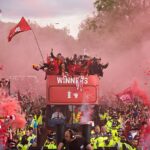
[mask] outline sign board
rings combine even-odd
[[[99,86],[99,78],[96,76],[76,76],[72,77],[68,76],[59,76],[49,75],[47,79],[47,87],[46,92],[47,90],[47,103],[50,104],[62,104],[66,105],[73,104],[96,104],[98,100]]]

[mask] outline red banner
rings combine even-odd
[[[65,77],[59,76],[48,76],[47,81],[47,99],[48,104],[84,104],[96,104],[98,100],[99,86],[99,78],[96,76],[88,76],[90,77],[80,76],[71,77],[63,76]]]
[[[116,96],[123,102],[127,102],[128,103],[132,102],[133,98],[133,94],[131,90],[131,88],[128,88],[122,91],[122,92],[117,94]]]

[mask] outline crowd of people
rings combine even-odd
[[[66,149],[72,147],[71,150],[80,146],[85,146],[85,149],[98,149],[103,150],[101,149],[132,150],[141,150],[144,143],[144,139],[149,133],[147,129],[148,123],[150,118],[149,113],[149,106],[145,105],[139,100],[135,100],[131,103],[127,103],[121,102],[116,106],[107,106],[107,104],[92,106],[86,106],[86,110],[81,109],[82,106],[75,106],[71,112],[72,107],[64,106],[61,107],[55,106],[51,113],[49,115],[50,124],[48,124],[49,129],[48,132],[47,137],[43,145],[43,149],[56,149],[61,150],[65,145]],[[8,130],[7,135],[8,136],[6,150],[25,150],[32,149],[37,146],[38,136],[42,136],[44,133],[42,128],[45,124],[44,114],[44,110],[42,107],[44,100],[42,97],[39,98],[43,100],[39,100],[40,104],[37,108],[37,103],[31,102],[31,101],[28,95],[19,94],[19,98],[21,103],[22,109],[25,114],[26,119],[27,123],[24,129],[14,129],[10,127]],[[83,115],[83,111],[91,110],[92,114],[89,120],[93,122],[91,129],[91,134],[89,142],[82,137],[80,125]],[[61,142],[57,143],[55,126],[58,124],[66,124],[66,130],[64,134],[64,138]],[[61,118],[63,121],[59,122]]]
[[[9,96],[15,97],[20,104],[23,114],[25,115],[26,123],[25,127],[17,129],[10,126],[7,130],[5,135],[5,139],[0,135],[0,150],[26,150],[39,149],[40,144],[40,149],[47,150],[47,149],[70,150],[139,150],[149,150],[150,146],[149,142],[150,138],[150,106],[143,103],[141,97],[130,97],[133,99],[130,101],[122,101],[116,96],[112,101],[111,96],[105,97],[103,97],[103,104],[102,102],[96,105],[90,105],[74,106],[70,105],[58,106],[49,106],[49,111],[44,111],[47,109],[46,100],[44,97],[40,96],[33,100],[30,94],[23,94],[18,92]],[[94,75],[103,76],[103,69],[108,68],[108,63],[104,65],[100,63],[101,59],[99,58],[91,58],[85,55],[81,56],[74,55],[73,58],[64,58],[60,53],[55,57],[52,50],[51,53],[47,58],[47,62],[39,66],[33,65],[33,68],[38,71],[39,69],[44,70],[46,74],[55,75]],[[89,134],[86,140],[84,136],[81,128],[82,124],[87,124],[90,130],[88,130]],[[63,126],[65,130],[62,135],[58,135],[57,129],[57,125]],[[0,117],[0,123],[7,123],[10,119],[14,118],[11,116],[5,119]],[[3,78],[0,87],[6,90],[11,86],[6,85]],[[63,136],[61,140],[57,140],[59,136]],[[111,103],[108,104],[108,97],[110,98]],[[0,125],[0,133],[2,130],[4,128]],[[7,92],[7,96],[11,92]],[[2,148],[3,144],[6,146]],[[4,140],[2,142],[2,137]]]
[[[38,98],[32,99],[31,100],[31,95],[23,94],[19,92],[17,92],[10,95],[9,94],[9,99],[12,99],[12,101],[16,101],[16,106],[18,102],[19,103],[21,107],[21,114],[23,114],[25,118],[26,122],[25,127],[23,128],[14,128],[10,125],[9,127],[8,124],[10,122],[15,121],[15,114],[13,114],[9,116],[3,116],[4,112],[3,111],[5,110],[0,110],[0,150],[27,150],[30,148],[28,147],[37,146],[37,134],[41,132],[41,129],[43,125],[43,116],[45,105],[45,98],[41,96],[36,97]],[[1,99],[3,96],[7,98],[8,94],[6,94],[4,95],[2,91],[7,87],[3,87],[5,88],[0,90],[0,96],[2,93],[2,95]],[[0,100],[0,105],[3,105],[3,99]]]
[[[111,106],[107,106],[107,104],[99,105],[92,107],[90,105],[90,109],[93,109],[92,113],[93,112],[91,117],[89,118],[90,122],[94,122],[94,123],[93,125],[92,123],[90,140],[88,141],[84,141],[80,143],[74,141],[77,138],[82,136],[80,124],[83,116],[83,111],[80,106],[75,107],[72,115],[68,115],[69,113],[70,112],[65,113],[67,114],[64,118],[64,114],[59,110],[57,108],[52,115],[51,120],[56,119],[60,120],[64,119],[64,121],[67,120],[65,124],[73,124],[73,126],[71,126],[72,133],[67,129],[64,136],[64,140],[58,145],[58,149],[61,150],[63,146],[68,147],[76,147],[75,145],[78,143],[80,146],[85,144],[85,148],[87,145],[87,149],[97,149],[101,150],[105,149],[114,150],[138,150],[149,149],[150,147],[149,143],[145,139],[150,133],[149,121],[150,117],[149,110],[149,106],[145,105],[140,101],[136,99],[131,103],[126,103],[120,102],[120,103],[117,107]],[[74,137],[75,138],[71,138],[73,133]],[[61,114],[59,118],[57,114]],[[54,125],[50,124],[51,128]],[[71,148],[71,150],[73,150],[76,148]],[[52,116],[54,116],[55,113],[56,118]],[[58,121],[55,122],[57,125]],[[66,119],[68,117],[71,119]],[[62,121],[58,122],[62,123]],[[70,128],[70,126],[67,127]]]
[[[149,149],[148,141],[144,141],[145,137],[149,136],[150,132],[150,127],[148,126],[150,117],[150,111],[149,106],[144,105],[141,101],[135,100],[133,102],[128,104],[121,102],[120,101],[120,105],[114,108],[106,105],[98,105],[92,108],[94,109],[91,119],[94,123],[94,125],[91,129],[91,134],[90,141],[88,141],[87,145],[90,143],[94,150],[95,149],[104,150],[102,149],[119,150],[134,150]],[[75,107],[74,110],[73,114],[71,117],[73,125],[72,128],[75,137],[81,136],[80,125],[81,120],[83,112],[81,111],[80,107]],[[64,145],[67,146],[71,146],[67,144],[66,143],[65,139],[68,140],[66,136],[69,136],[65,135],[63,140],[60,145],[58,149],[60,150]],[[60,109],[58,112],[56,108],[56,110],[57,111],[53,113],[59,112],[60,114]],[[70,118],[67,123],[68,125],[70,122]],[[74,141],[70,138],[70,142]],[[68,128],[65,133],[66,134],[67,134]],[[67,114],[69,114],[68,111]]]
[[[50,55],[51,56],[47,56],[47,62],[40,65],[33,65],[33,69],[38,70],[36,71],[40,70],[40,69],[45,71],[47,73],[45,74],[54,75],[68,75],[72,76],[77,75],[93,75],[97,74],[97,75],[102,77],[103,75],[103,69],[105,69],[108,67],[109,63],[103,64],[101,62],[101,58],[97,58],[95,57],[93,58],[87,55],[80,55],[74,54],[72,58],[67,57],[66,59],[61,53],[56,54],[58,55],[54,57],[53,50],[52,48]]]

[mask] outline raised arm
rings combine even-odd
[[[62,150],[62,149],[64,145],[64,143],[60,142],[58,145],[58,146],[57,150]]]
[[[56,58],[53,53],[53,49],[51,49],[51,53],[50,53],[52,58]]]
[[[104,64],[106,65],[102,65],[102,68],[105,69],[108,67],[109,63]]]

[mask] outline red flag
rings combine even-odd
[[[27,31],[32,29],[31,28],[28,24],[24,17],[22,17],[19,23],[13,28],[11,30],[8,37],[8,42],[10,42],[13,37],[17,34],[21,32]]]
[[[133,92],[132,94],[131,88],[128,88],[124,90],[120,93],[119,93],[116,95],[121,101],[126,102],[132,102],[133,96]]]

